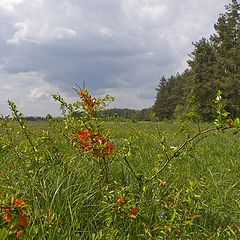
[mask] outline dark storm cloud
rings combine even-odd
[[[175,0],[124,0],[120,1],[104,0],[90,0],[86,1],[70,0],[3,0],[0,4],[0,84],[5,85],[7,77],[12,89],[17,80],[29,85],[19,95],[23,104],[34,99],[34,104],[40,104],[43,99],[39,96],[45,96],[48,92],[56,90],[71,96],[71,86],[76,83],[81,84],[84,80],[87,85],[95,94],[99,95],[109,92],[117,97],[117,106],[125,108],[128,102],[132,107],[140,108],[150,106],[153,102],[156,87],[161,76],[174,74],[179,71],[183,71],[186,66],[187,55],[192,49],[191,42],[199,40],[203,36],[208,37],[213,30],[213,25],[220,12],[224,11],[225,0],[207,0],[195,1],[185,0],[180,2]]]

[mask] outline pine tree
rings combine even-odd
[[[200,41],[194,44],[195,48],[191,55],[190,54],[191,59],[187,62],[191,68],[192,72],[192,79],[193,79],[192,83],[191,92],[189,96],[188,95],[188,99],[194,106],[194,111],[196,111],[202,120],[208,121],[211,120],[213,111],[212,100],[216,91],[218,88],[217,84],[215,80],[216,79],[215,74],[216,56],[215,51],[213,47],[209,41],[204,38],[203,37]]]
[[[190,85],[185,81],[189,71],[187,70],[182,74],[177,73],[175,76],[171,76],[167,79],[164,77],[161,78],[157,89],[157,94],[153,108],[153,110],[156,114],[157,118],[161,120],[165,118],[169,118],[168,119],[173,117],[177,106],[183,106],[184,104],[185,99],[188,94],[189,88]]]
[[[217,57],[216,76],[217,76],[220,88],[223,92],[224,96],[226,100],[226,107],[232,114],[236,115],[240,113],[240,5],[236,0],[232,0],[232,3],[226,6],[226,12],[220,15],[217,22],[214,26],[216,33],[211,36],[211,40],[216,51]]]

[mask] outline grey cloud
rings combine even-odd
[[[52,86],[48,89],[53,91],[54,87],[70,96],[72,95],[71,86],[76,83],[81,84],[84,80],[90,89],[99,96],[107,91],[118,96],[117,106],[124,106],[131,101],[131,107],[142,108],[153,104],[155,93],[155,89],[161,76],[174,74],[178,71],[182,71],[186,66],[185,60],[192,49],[191,43],[198,40],[203,36],[208,36],[213,30],[213,25],[216,21],[219,13],[224,11],[224,5],[229,1],[223,0],[180,1],[172,0],[124,0],[120,1],[104,0],[100,1],[96,0],[81,1],[75,0],[24,0],[11,11],[0,9],[0,45],[2,69],[6,77],[21,72],[36,72],[45,76],[45,81]],[[38,87],[35,83],[30,90],[27,86],[28,92]],[[21,96],[23,102],[30,100]],[[0,74],[0,83],[4,81]],[[38,97],[34,101],[38,105]],[[17,80],[11,79],[12,83]]]

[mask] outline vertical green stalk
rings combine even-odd
[[[24,115],[18,111],[17,108],[16,104],[13,101],[9,100],[8,99],[8,104],[11,111],[12,112],[13,120],[16,120],[20,126],[23,132],[31,147],[34,154],[36,155],[37,153],[36,147],[34,146],[33,142],[28,133],[26,127],[23,122],[22,116]]]

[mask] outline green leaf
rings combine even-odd
[[[6,239],[7,240],[9,236],[11,233],[8,229],[4,228],[2,229],[0,229],[0,238],[1,240],[5,240]]]
[[[240,119],[238,118],[237,117],[234,121],[234,125],[238,128],[240,127]]]

